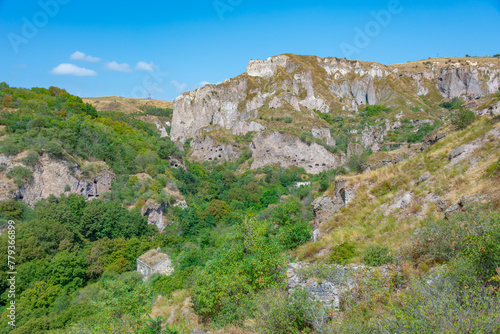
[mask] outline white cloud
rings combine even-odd
[[[186,87],[187,89],[187,84],[185,83],[179,83],[178,81],[174,80],[170,81],[170,82],[176,89],[178,93],[185,91]]]
[[[102,59],[100,58],[91,56],[79,51],[75,51],[70,57],[70,59],[75,60],[81,60],[89,62],[98,62]]]
[[[68,63],[62,63],[51,70],[50,73],[57,75],[63,75],[84,76],[96,76],[97,72],[92,70],[76,66],[76,65]]]
[[[105,68],[109,70],[117,71],[122,72],[132,72],[132,69],[131,69],[129,64],[125,63],[120,64],[115,61],[111,61],[113,62],[108,62],[105,64]]]
[[[156,66],[153,62],[148,63],[143,61],[139,61],[136,65],[135,68],[136,70],[153,71],[155,70]]]
[[[199,83],[199,86],[202,87],[208,85],[212,84],[211,83],[207,81],[203,81]]]

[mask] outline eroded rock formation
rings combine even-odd
[[[298,137],[302,131],[307,131],[330,146],[335,146],[335,141],[328,132],[328,123],[321,119],[325,113],[354,117],[365,105],[382,104],[398,112],[397,118],[402,118],[407,112],[424,112],[425,99],[433,98],[439,103],[438,95],[447,98],[458,97],[471,100],[496,92],[500,85],[500,60],[495,58],[483,58],[472,61],[466,59],[436,59],[420,62],[391,65],[341,59],[291,55],[274,56],[264,60],[253,60],[248,64],[246,72],[232,79],[228,79],[218,85],[209,85],[179,96],[174,102],[171,138],[175,141],[184,141],[192,137],[193,155],[201,159],[231,159],[237,156],[232,149],[217,142],[209,143],[204,136],[214,131],[226,131],[234,135],[244,135],[252,131],[255,143],[266,141],[272,154],[261,154],[261,147],[254,148],[256,162],[251,166],[260,166],[262,161],[285,163],[286,167],[292,165],[301,166],[313,172],[322,171],[323,167],[336,165],[333,155],[320,152],[320,158],[325,161],[314,161],[312,165],[305,162],[310,159],[307,155],[289,155],[293,151],[303,151],[298,141],[281,138],[274,130],[286,130],[286,126],[269,123],[275,113],[280,120],[283,115],[295,115],[295,119],[289,116],[288,123],[299,123],[293,132]],[[381,127],[369,126],[359,132],[360,138],[355,138],[366,150],[379,151],[386,132],[401,126],[401,121]],[[414,119],[416,126],[433,121],[429,119]],[[274,135],[263,134],[269,128]],[[221,153],[212,154],[214,148]],[[271,143],[270,137],[278,141]]]
[[[315,174],[325,170],[337,168],[341,163],[340,157],[330,153],[327,149],[320,145],[315,143],[307,144],[303,142],[297,137],[291,134],[279,131],[274,131],[270,132],[262,132],[255,137],[250,146],[252,153],[253,161],[251,168],[255,169],[270,164],[278,163],[283,167],[297,166],[302,167],[309,173]]]

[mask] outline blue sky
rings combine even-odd
[[[17,87],[57,86],[83,97],[117,95],[129,97],[145,97],[150,93],[152,98],[172,100],[182,92],[194,89],[207,82],[216,83],[243,73],[249,60],[260,59],[283,53],[344,57],[391,64],[439,56],[490,55],[500,53],[500,0],[469,1],[417,0],[327,1],[267,0],[148,1],[46,0],[0,0],[0,80]]]

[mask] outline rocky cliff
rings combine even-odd
[[[200,139],[214,131],[224,130],[231,135],[244,135],[250,132],[263,135],[254,135],[253,152],[261,155],[254,158],[258,161],[262,155],[256,147],[272,135],[264,134],[265,130],[285,130],[299,137],[303,131],[312,132],[316,139],[319,135],[327,146],[335,146],[335,140],[324,133],[319,134],[314,129],[330,128],[332,121],[339,117],[357,119],[365,106],[377,104],[387,106],[392,113],[386,116],[394,122],[389,127],[398,127],[398,119],[416,121],[425,119],[430,122],[439,117],[436,113],[442,101],[456,97],[469,101],[497,92],[500,85],[500,58],[442,58],[392,65],[342,59],[292,55],[288,54],[268,58],[264,60],[252,60],[248,65],[246,73],[217,85],[209,85],[181,95],[175,100],[171,134],[172,139],[183,142],[189,138],[194,138],[196,156],[214,159],[213,153],[203,152],[201,146],[212,149],[214,145],[199,145]],[[365,125],[365,129],[352,130],[360,136],[352,140],[360,143],[365,149],[380,150],[376,143],[380,141],[381,131]],[[272,144],[285,152],[279,156],[275,155],[266,162],[271,163],[288,155],[287,151],[295,151],[299,142],[291,140],[284,141],[272,131],[277,142]],[[334,165],[333,161],[340,159],[329,152],[321,152],[319,167],[324,163]],[[300,155],[296,159],[290,158],[298,167],[307,157]],[[215,154],[227,159],[233,154]],[[381,124],[382,132],[387,128],[387,124]],[[255,161],[253,168],[262,164]],[[417,130],[423,123],[415,124]]]
[[[301,141],[298,137],[291,134],[279,131],[274,131],[270,132],[261,132],[255,137],[250,146],[254,160],[250,168],[255,169],[266,165],[275,163],[279,164],[283,167],[297,166],[302,167],[309,173],[316,174],[322,171],[334,169],[340,166],[342,162],[342,158],[331,153],[322,146],[316,143],[307,144]]]
[[[13,198],[22,199],[29,205],[32,206],[39,200],[48,198],[51,195],[57,195],[73,193],[85,196],[87,200],[99,197],[104,192],[110,191],[111,187],[111,183],[115,176],[112,171],[109,170],[104,163],[98,163],[91,166],[92,172],[86,173],[82,172],[82,168],[65,160],[54,158],[45,152],[38,160],[38,162],[31,168],[32,174],[31,178],[20,187],[16,187],[10,180],[6,179],[3,182],[4,188],[0,195],[0,200],[13,199]],[[0,156],[0,163],[6,166],[5,173],[6,175],[14,166],[23,165],[20,158],[21,154],[18,156]]]

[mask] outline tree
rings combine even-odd
[[[63,150],[61,146],[58,143],[54,141],[50,141],[46,144],[45,145],[45,150],[50,154],[55,157],[61,157],[63,154]]]
[[[99,115],[95,107],[88,103],[86,103],[83,107],[83,112],[84,112],[93,118],[95,118],[99,117]]]
[[[13,103],[13,100],[11,95],[5,95],[3,98],[3,99],[2,103],[4,107],[11,107]]]
[[[85,259],[81,256],[74,253],[64,252],[57,253],[51,261],[48,267],[48,271],[50,274],[50,283],[57,284],[63,286],[68,286],[70,291],[73,291],[82,286],[83,286],[86,280],[87,265]]]
[[[10,220],[18,221],[22,218],[23,214],[22,205],[20,202],[16,202],[15,200],[7,200],[3,201],[0,201],[0,219],[3,218]]]
[[[89,240],[94,241],[99,237],[98,233],[100,228],[100,223],[103,216],[105,212],[104,203],[100,200],[93,200],[88,202],[82,213],[79,223],[79,230],[82,235]]]
[[[274,189],[266,189],[260,197],[260,201],[264,207],[266,207],[271,204],[277,203],[279,199],[279,197],[276,190]]]
[[[456,112],[452,115],[451,121],[454,127],[455,126],[458,130],[462,130],[466,128],[475,121],[476,117],[476,115],[470,110],[461,108]]]
[[[281,248],[274,238],[270,237],[272,224],[250,218],[245,218],[237,227],[236,235],[226,237],[223,244],[209,261],[200,273],[193,289],[193,302],[195,310],[204,317],[220,317],[228,321],[237,318],[237,310],[244,305],[249,293],[271,288],[283,287],[285,277],[282,271],[285,261]]]
[[[220,220],[224,218],[230,211],[230,206],[224,201],[219,200],[215,199],[210,202],[208,208],[206,209],[206,213],[210,215],[211,215],[218,220]]]

